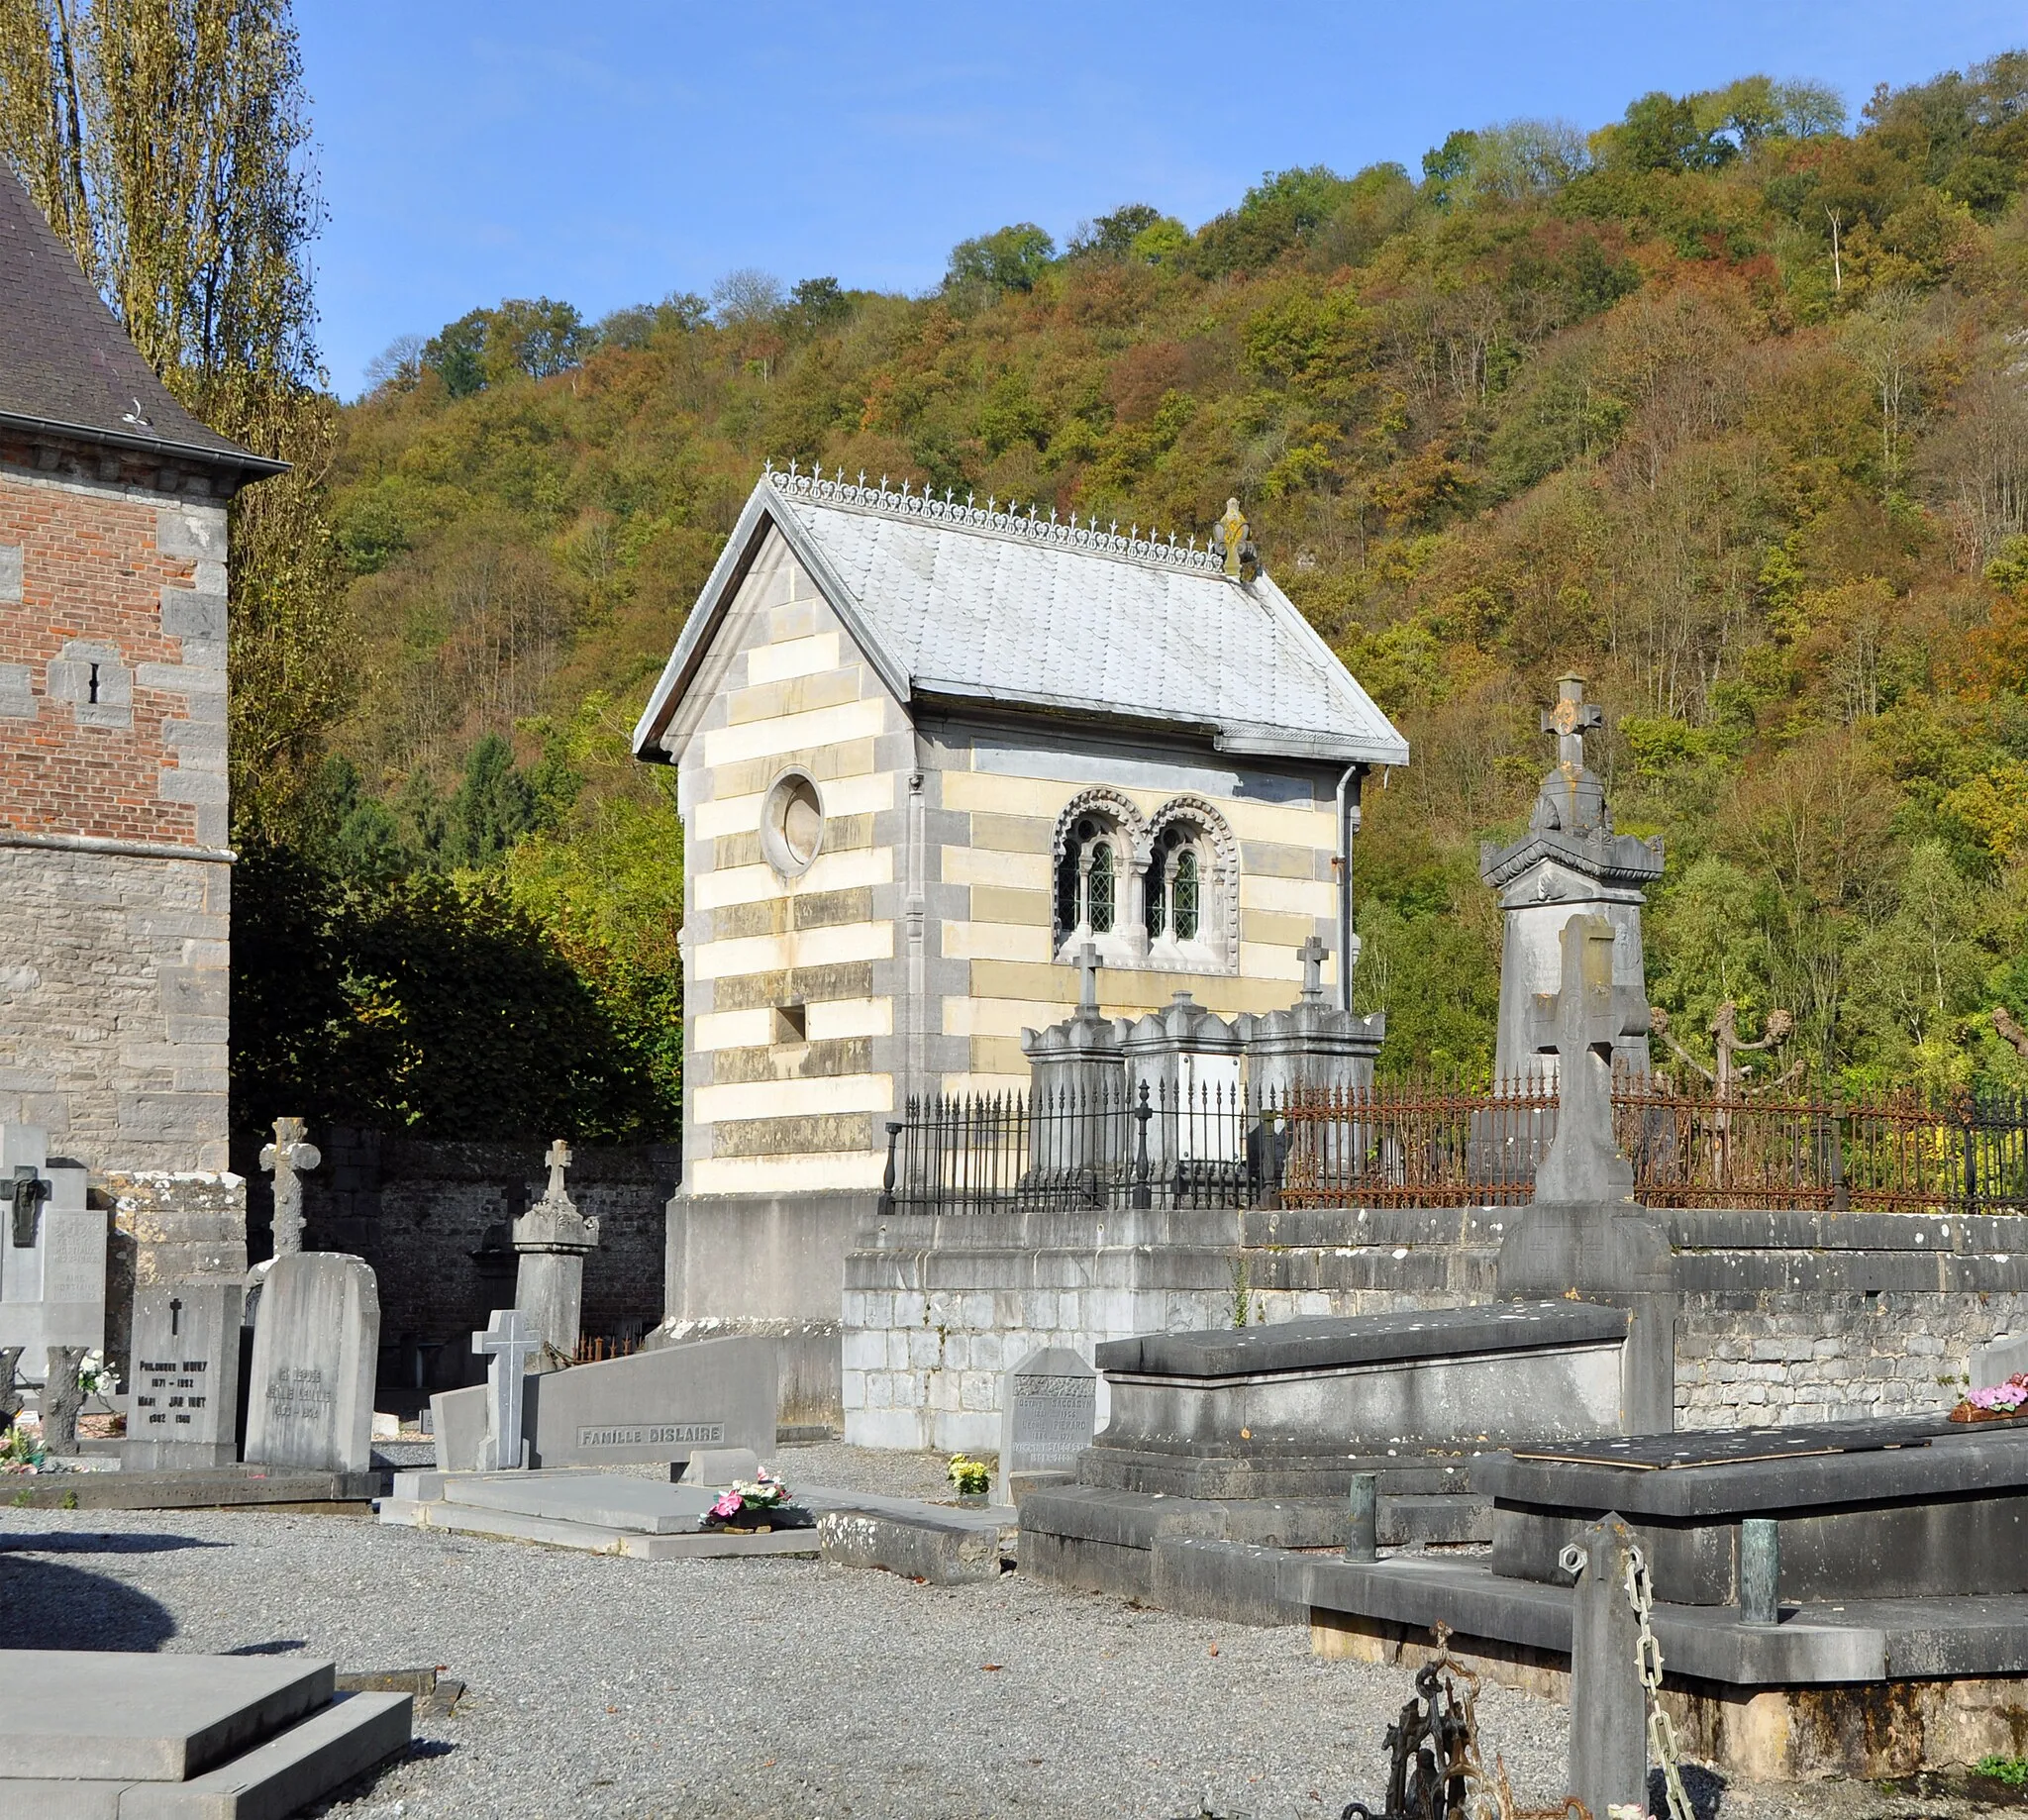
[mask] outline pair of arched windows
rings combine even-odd
[[[1054,946],[1060,959],[1072,959],[1085,940],[1095,943],[1103,964],[1182,971],[1226,971],[1236,957],[1234,922],[1237,897],[1236,842],[1212,805],[1195,798],[1173,799],[1150,818],[1120,792],[1095,790],[1079,794],[1060,817],[1055,850]]]

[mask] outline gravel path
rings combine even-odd
[[[377,1525],[361,1519],[246,1513],[0,1513],[0,1645],[325,1654],[350,1670],[441,1664],[470,1689],[452,1718],[422,1722],[423,1751],[333,1811],[334,1816],[513,1820],[573,1816],[946,1817],[1150,1815],[1333,1816],[1349,1797],[1379,1793],[1379,1735],[1408,1692],[1404,1673],[1312,1660],[1304,1632],[1220,1626],[1055,1591],[1011,1574],[991,1585],[941,1589],[806,1562],[642,1563]],[[1564,1715],[1549,1704],[1496,1689],[1481,1708],[1523,1790],[1546,1796],[1563,1771]]]
[[[417,1753],[330,1810],[334,1820],[562,1820],[566,1817],[923,1820],[968,1817],[1331,1817],[1354,1795],[1376,1802],[1382,1783],[1381,1733],[1410,1690],[1404,1672],[1312,1659],[1300,1629],[1255,1630],[1146,1611],[1006,1576],[994,1584],[944,1589],[798,1561],[644,1563],[373,1524],[365,1519],[273,1514],[0,1511],[0,1646],[329,1655],[346,1670],[441,1665],[470,1689],[453,1716],[420,1722]],[[1562,1708],[1496,1687],[1479,1704],[1486,1752],[1502,1751],[1522,1803],[1545,1802],[1562,1783],[1567,1732]],[[1965,1810],[1858,1784],[1727,1796],[1721,1820],[1865,1820]],[[914,1491],[938,1457],[894,1457],[862,1466],[789,1450],[781,1465],[816,1484],[862,1469],[883,1490]]]

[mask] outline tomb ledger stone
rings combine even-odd
[[[238,1281],[204,1279],[137,1287],[134,1300],[129,1387],[132,1400],[121,1460],[123,1470],[228,1467],[237,1460],[236,1431],[241,1360],[240,1339],[244,1288]]]
[[[1073,1471],[1077,1455],[1092,1444],[1096,1423],[1097,1372],[1074,1350],[1050,1346],[1030,1353],[1006,1373],[1003,1381],[1000,1479],[1002,1501],[1011,1501],[1011,1480],[1015,1473]]]
[[[333,1253],[300,1253],[275,1259],[267,1271],[253,1348],[246,1456],[248,1463],[344,1473],[370,1471],[373,1395],[380,1318],[376,1279],[370,1267],[358,1258]]]

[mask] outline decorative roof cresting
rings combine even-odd
[[[785,496],[807,498],[822,504],[882,513],[1154,564],[1213,574],[1227,573],[1225,552],[1211,544],[1198,548],[1193,536],[1179,545],[1172,531],[1164,540],[1152,530],[1144,537],[1137,524],[1121,534],[1115,521],[1102,531],[1093,517],[1080,526],[1074,511],[1065,523],[1054,506],[1046,519],[1032,502],[1024,514],[1010,505],[1003,511],[992,498],[981,508],[970,493],[961,503],[949,487],[941,498],[927,488],[912,493],[907,478],[895,492],[884,474],[876,485],[867,484],[862,470],[856,482],[847,480],[842,467],[829,479],[817,468],[800,472],[794,459],[784,471],[767,461],[762,478]]]

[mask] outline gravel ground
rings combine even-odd
[[[559,1820],[576,1816],[919,1819],[981,1816],[1314,1817],[1382,1793],[1381,1734],[1410,1690],[1404,1672],[1312,1659],[1300,1629],[1257,1630],[1171,1616],[1006,1576],[991,1585],[943,1588],[797,1561],[644,1563],[373,1524],[365,1519],[236,1512],[0,1512],[0,1646],[323,1655],[350,1670],[439,1665],[469,1687],[453,1716],[419,1722],[416,1753],[329,1810],[334,1820]],[[1479,1703],[1486,1754],[1502,1751],[1522,1803],[1545,1801],[1562,1785],[1567,1734],[1559,1706],[1495,1687]],[[1964,1802],[1913,1799],[1860,1784],[1725,1795],[1721,1820],[1868,1820],[1970,1811]],[[783,1450],[778,1465],[794,1480],[910,1495],[942,1488],[941,1456],[871,1455],[832,1446]]]

